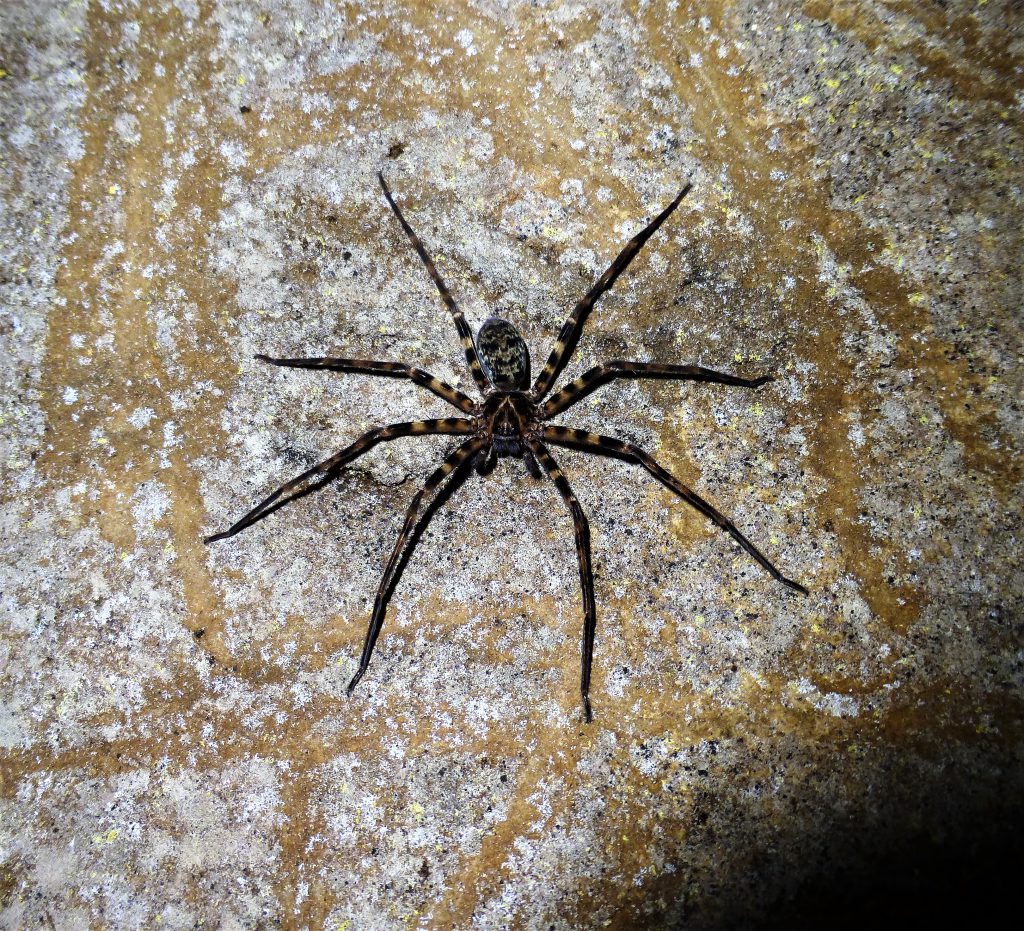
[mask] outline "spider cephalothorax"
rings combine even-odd
[[[476,455],[477,471],[482,475],[488,474],[493,468],[498,458],[509,457],[523,458],[532,476],[540,478],[540,471],[530,447],[530,438],[535,438],[538,430],[537,407],[524,391],[495,388],[484,397],[478,421],[480,433],[486,438],[485,444]]]
[[[688,183],[670,204],[628,244],[568,316],[544,367],[531,388],[530,352],[515,326],[493,316],[480,327],[475,344],[469,326],[422,244],[402,214],[381,174],[377,175],[384,195],[434,282],[455,323],[472,376],[481,395],[480,402],[418,368],[402,363],[327,357],[283,359],[259,355],[255,358],[275,365],[408,378],[449,402],[467,416],[394,424],[373,429],[348,446],[276,490],[224,532],[206,538],[207,543],[232,536],[286,504],[337,477],[344,467],[378,443],[404,436],[441,434],[464,437],[412,498],[401,533],[385,565],[357,671],[347,688],[350,694],[367,669],[384,620],[387,604],[405,560],[442,497],[447,497],[472,467],[485,476],[501,457],[522,458],[533,477],[549,476],[570,510],[574,524],[584,609],[581,692],[586,720],[592,719],[589,691],[596,623],[588,521],[570,486],[546,446],[550,443],[640,464],[660,482],[726,532],[775,579],[806,595],[806,588],[782,575],[730,520],[665,469],[640,447],[617,439],[550,423],[551,419],[609,381],[620,377],[695,380],[753,388],[771,380],[770,376],[746,379],[695,366],[614,360],[591,369],[549,397],[548,392],[570,358],[588,313],[690,190]],[[420,514],[423,498],[440,488],[437,495]]]

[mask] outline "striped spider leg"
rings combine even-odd
[[[410,436],[467,434],[474,431],[474,421],[462,418],[447,418],[393,424],[368,431],[347,447],[279,487],[225,531],[208,536],[203,540],[207,544],[232,537],[241,531],[258,522],[285,505],[318,489],[338,476],[344,467],[367,452],[379,442]]]

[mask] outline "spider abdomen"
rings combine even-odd
[[[528,347],[514,325],[500,318],[490,317],[482,325],[477,335],[476,343],[481,365],[492,384],[499,389],[525,389],[529,383],[531,366]]]

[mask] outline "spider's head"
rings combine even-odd
[[[489,380],[496,388],[506,390],[526,390],[529,384],[531,369],[529,350],[518,331],[511,323],[496,317],[489,317],[481,326],[476,339],[476,345],[481,364]]]

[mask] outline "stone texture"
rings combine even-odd
[[[875,925],[894,915],[870,891],[889,881],[915,903],[910,863],[950,870],[948,852],[998,846],[1022,788],[1021,357],[1022,18],[1013,2],[604,3],[20,3],[0,9],[1,379],[0,926],[14,928],[707,928],[802,920],[854,899]],[[539,366],[567,311],[628,239],[690,179],[693,192],[592,315],[569,374],[611,357],[689,362],[777,380],[753,393],[721,386],[619,382],[560,419],[635,441],[723,509],[810,597],[783,590],[725,538],[633,466],[555,451],[592,521],[599,617],[592,725],[578,709],[580,602],[570,521],[554,489],[505,461],[487,481],[474,477],[435,517],[399,584],[372,667],[353,697],[346,697],[381,568],[409,500],[448,444],[431,438],[381,446],[333,483],[223,544],[201,545],[270,490],[377,423],[450,413],[436,397],[397,381],[269,369],[252,355],[342,355],[410,361],[469,391],[454,329],[378,190],[380,168],[475,326],[496,311],[519,325]]]

